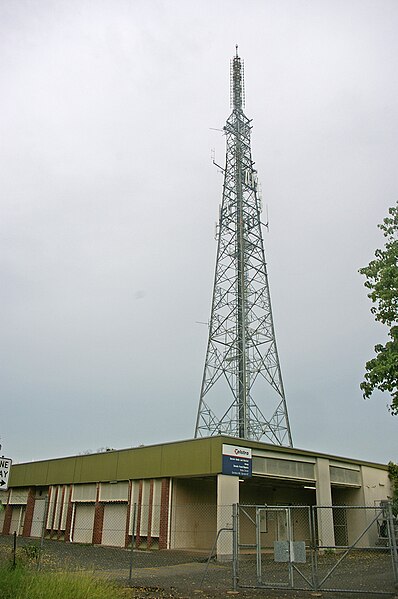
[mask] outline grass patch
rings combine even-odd
[[[0,599],[101,599],[123,599],[127,596],[122,589],[111,582],[97,578],[90,574],[84,572],[80,573],[56,572],[52,573],[34,572],[20,565],[15,568],[5,567],[0,567]]]

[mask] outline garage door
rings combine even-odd
[[[82,543],[91,543],[93,535],[94,513],[95,506],[92,504],[77,504],[75,506],[75,514],[74,525],[73,542]]]
[[[12,515],[10,529],[10,534],[13,534],[15,531],[18,535],[22,534],[22,530],[24,522],[25,510],[25,506],[18,506],[14,505],[12,509]]]
[[[31,531],[31,537],[40,537],[42,533],[44,517],[45,513],[46,502],[44,498],[42,499],[37,499],[35,500]]]
[[[126,517],[127,519],[127,504],[112,504],[110,503],[105,505],[104,510],[103,532],[102,537],[102,545],[125,547]]]

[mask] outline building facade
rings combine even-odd
[[[286,447],[282,447],[220,435],[212,437],[120,450],[12,465],[9,488],[0,498],[5,509],[0,514],[0,531],[4,535],[15,533],[27,537],[44,537],[74,543],[90,543],[109,546],[129,547],[133,537],[136,547],[158,549],[188,548],[206,549],[212,546],[218,529],[231,526],[232,504],[280,506],[374,506],[387,499],[391,493],[388,466]],[[319,511],[318,536],[324,545],[346,544],[363,523],[346,521],[337,523],[332,508]],[[219,548],[219,552],[230,553],[230,547]]]

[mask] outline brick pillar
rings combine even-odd
[[[96,494],[96,498],[94,516],[92,543],[97,545],[101,544],[102,539],[102,535],[104,515],[104,504],[100,504],[100,483],[97,483]]]
[[[0,502],[2,504],[2,508],[3,508],[5,512],[8,502],[9,495],[10,491],[8,491],[6,497],[4,497],[4,501]],[[0,528],[0,535],[3,534],[8,534],[3,532],[4,524],[4,520],[3,523],[3,528]]]
[[[35,503],[35,488],[30,486],[28,495],[24,522],[22,534],[23,537],[30,537],[31,533],[31,529],[33,518],[34,509]]]
[[[159,549],[167,549],[168,543],[169,514],[169,505],[170,483],[170,479],[164,478],[162,480],[161,499],[160,520],[159,543]]]
[[[104,509],[105,505],[97,501],[95,505],[93,532],[92,543],[98,545],[100,545],[102,541],[102,536],[104,516]]]
[[[151,533],[152,529],[152,522],[153,504],[154,482],[153,478],[152,480],[151,478],[150,485],[149,499],[148,516],[148,527],[147,544],[147,548],[150,549],[153,541]]]
[[[3,528],[3,533],[4,535],[8,535],[10,533],[10,529],[12,516],[13,505],[7,505],[5,509],[5,514]]]

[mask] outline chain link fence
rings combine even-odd
[[[316,587],[321,590],[349,590],[361,592],[393,592],[398,579],[397,534],[390,504],[371,507],[349,506],[313,507],[316,537],[315,542]]]
[[[13,502],[0,512],[0,564],[22,562],[29,567],[47,571],[68,570],[88,571],[140,585],[182,586],[192,589],[265,588],[316,591],[392,593],[398,581],[397,526],[389,504],[375,507],[340,506],[285,506],[180,504],[171,506],[165,515],[160,505],[117,502],[79,501],[63,506],[62,502],[52,502],[47,498],[36,497],[32,507],[24,497],[13,496]]]
[[[236,565],[235,570],[235,588],[278,588],[341,592],[393,593],[398,581],[397,530],[390,504],[373,507],[349,506],[240,506],[238,515],[239,527],[235,544]]]
[[[200,588],[205,570],[208,576],[202,584],[230,589],[232,578],[232,505],[221,506],[198,504],[175,505],[169,512],[166,523],[161,521],[161,505],[145,504],[129,506],[121,502],[104,503],[92,502],[81,502],[73,504],[66,516],[56,512],[58,506],[45,498],[36,499],[30,522],[27,503],[17,503],[25,498],[13,496],[14,503],[0,515],[0,564],[22,563],[28,567],[46,571],[86,571],[144,586],[163,583],[167,586],[175,585],[176,580],[180,580],[185,586]],[[217,523],[221,521],[227,524],[227,534],[219,536],[219,543],[214,544],[217,536]],[[216,562],[217,551],[227,551],[229,561],[220,564]]]

